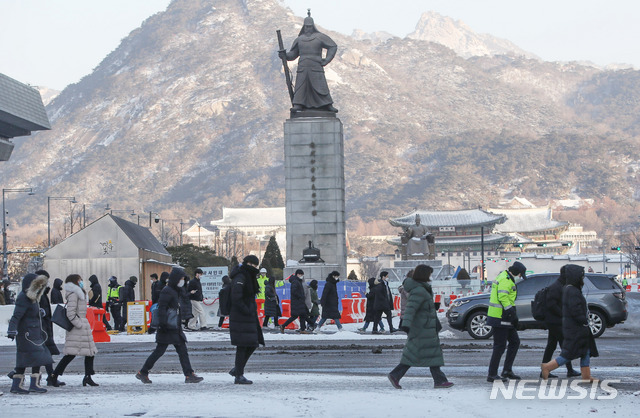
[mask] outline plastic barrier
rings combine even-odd
[[[394,306],[394,310],[400,310],[400,304],[401,300],[400,296],[396,295],[395,297],[394,295],[394,300],[393,304]]]
[[[435,297],[434,303],[439,303],[440,309],[439,308],[438,312],[443,312],[446,310],[442,307],[443,305],[441,302],[442,297],[440,294],[436,294]]]
[[[352,292],[351,294],[351,298],[357,299],[362,297],[362,295],[358,292]]]
[[[93,336],[94,342],[110,342],[110,337],[107,333],[102,318],[106,310],[93,307],[87,307],[87,318],[91,327]]]
[[[264,305],[265,299],[263,299],[257,298],[256,300],[258,319],[259,319],[259,323],[262,324],[265,315],[264,314]]]
[[[288,320],[291,315],[291,313],[290,300],[286,299],[281,301],[282,311],[282,315],[283,316],[279,317],[278,323],[278,325],[281,325]],[[298,320],[296,320],[289,324],[286,328],[288,329],[292,329],[294,330],[299,328],[298,323],[297,325]]]
[[[353,312],[353,305],[354,299],[350,298],[342,298],[342,309],[340,321],[344,324],[349,323],[354,323]]]

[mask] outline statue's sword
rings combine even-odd
[[[292,84],[291,77],[286,58],[282,58],[287,87],[290,95],[291,102],[293,102],[294,93]],[[286,51],[284,47],[282,38],[280,30],[276,30],[280,51]]]

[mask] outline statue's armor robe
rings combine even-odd
[[[303,35],[299,36],[294,42],[290,51],[287,55],[287,59],[294,59],[299,56],[293,101],[293,105],[300,105],[306,108],[319,108],[333,103],[329,90],[325,76],[324,69],[322,65],[322,50],[327,48],[327,56],[332,58],[335,53],[337,46],[333,40],[326,35],[316,32],[309,36]]]

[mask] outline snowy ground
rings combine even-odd
[[[144,385],[131,375],[97,375],[93,378],[101,385],[96,388],[80,386],[81,375],[65,375],[66,387],[52,389],[46,394],[15,395],[7,393],[0,398],[0,408],[3,417],[50,416],[91,417],[128,416],[161,417],[202,416],[221,417],[402,417],[519,417],[636,417],[640,402],[640,397],[630,393],[619,393],[615,400],[489,400],[491,386],[467,379],[456,379],[456,386],[449,389],[433,389],[431,378],[408,377],[402,380],[403,390],[393,389],[385,377],[319,375],[301,374],[247,374],[255,383],[247,386],[235,385],[228,374],[204,373],[201,384],[185,384],[180,374],[149,375],[154,384]]]

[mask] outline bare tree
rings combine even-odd
[[[380,263],[376,259],[372,258],[363,258],[361,261],[360,272],[360,276],[365,280],[369,279],[367,278],[377,277],[381,269]]]

